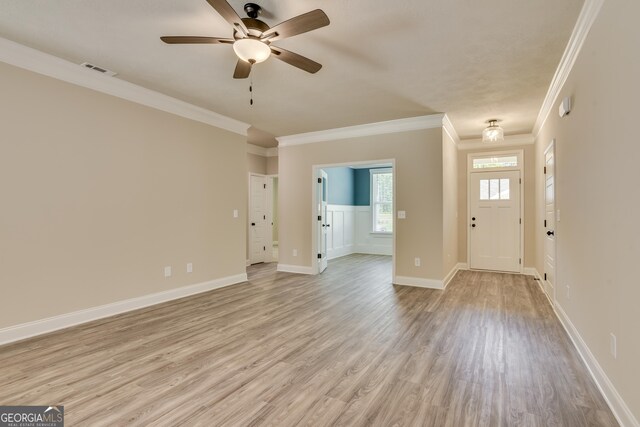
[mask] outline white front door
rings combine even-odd
[[[266,190],[266,180],[265,176],[259,175],[250,175],[250,197],[249,226],[250,264],[265,262],[266,258],[266,242],[267,238],[266,234],[269,229],[267,225],[266,211],[267,207]]]
[[[322,273],[327,267],[327,233],[329,225],[327,218],[328,190],[328,175],[324,170],[320,170],[317,186],[317,212],[318,234],[318,263],[319,273]]]
[[[545,164],[544,168],[545,186],[545,218],[544,223],[545,227],[544,246],[544,288],[551,300],[555,301],[556,244],[555,237],[555,178],[554,145],[553,141],[545,151]]]
[[[469,217],[469,231],[470,257],[469,268],[510,272],[521,272],[520,199],[520,171],[493,171],[491,172],[474,172],[470,174],[469,200],[470,204]]]

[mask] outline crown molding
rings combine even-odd
[[[110,95],[186,118],[207,124],[245,136],[250,125],[149,89],[125,81],[118,78],[110,77],[85,68],[77,64],[0,37],[0,61],[21,68],[40,74]]]
[[[442,120],[443,128],[444,130],[453,141],[455,145],[459,145],[460,143],[460,139],[448,116],[448,115],[445,114]]]
[[[483,143],[481,138],[461,140],[458,146],[458,150],[463,150],[480,149],[511,146],[522,146],[534,144],[535,140],[534,136],[531,134],[521,134],[517,135],[504,136],[504,141],[489,143]]]
[[[552,110],[555,103],[572,69],[591,28],[600,11],[605,0],[585,0],[584,4],[570,38],[551,83],[538,115],[532,133],[536,138]]]
[[[253,144],[247,143],[247,153],[253,154],[265,157],[277,157],[278,155],[277,147],[267,148],[258,146]]]
[[[359,125],[299,134],[286,136],[275,137],[279,144],[278,147],[282,147],[322,142],[359,137],[386,134],[442,127],[444,114],[434,114],[432,115],[423,116]]]

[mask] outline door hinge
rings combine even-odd
[[[266,251],[266,246],[263,246],[263,251]]]
[[[320,185],[322,182],[322,178],[318,178],[317,181]]]
[[[544,220],[544,226],[546,229],[547,225],[547,220]]]
[[[519,260],[519,264],[522,264],[521,259],[520,257]]]
[[[548,274],[544,273],[544,278],[545,282],[547,279],[547,275]]]
[[[322,254],[320,253],[318,253],[317,256],[318,259],[321,259],[322,258]]]
[[[520,177],[519,179],[519,184],[523,183],[522,182],[522,180]]]
[[[317,218],[319,222],[320,221],[322,220],[322,216],[320,215],[319,214]]]
[[[519,224],[522,224],[522,220],[521,217],[519,220]]]
[[[542,169],[544,169],[544,174],[548,173],[547,172],[547,170],[546,166]]]
[[[263,219],[266,220],[266,215],[263,215]]]
[[[263,184],[263,188],[266,189],[266,184]]]

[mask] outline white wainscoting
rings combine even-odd
[[[359,206],[327,205],[327,223],[330,224],[327,235],[327,252],[328,260],[355,253],[388,255],[392,255],[393,247],[393,240],[391,235],[371,234],[371,218],[369,206]]]

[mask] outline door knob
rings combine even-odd
[[[252,222],[251,225],[254,226],[257,224],[254,222]]]
[[[330,224],[325,225],[328,227],[330,227]]]
[[[549,236],[555,235],[554,231],[547,231],[546,235],[547,234]]]
[[[476,224],[472,224],[471,227],[475,228],[476,226]]]
[[[472,217],[472,220],[474,221],[477,219],[474,217]]]

